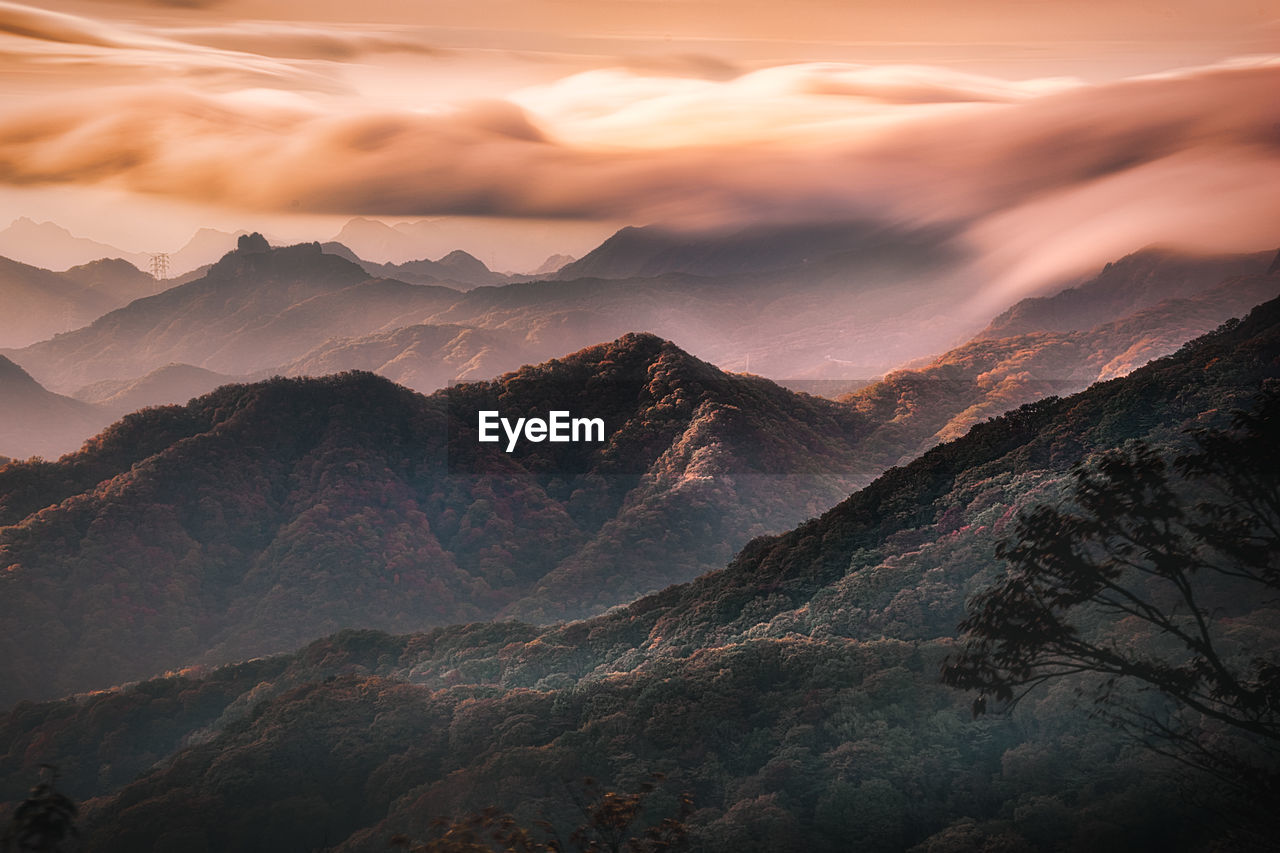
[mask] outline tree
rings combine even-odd
[[[1043,682],[1075,677],[1078,694],[1093,700],[1095,711],[1158,751],[1213,774],[1255,802],[1280,793],[1280,646],[1275,638],[1280,625],[1280,394],[1274,382],[1265,387],[1253,412],[1236,412],[1232,429],[1194,432],[1195,450],[1169,462],[1148,444],[1134,443],[1075,470],[1067,501],[1039,506],[1019,518],[1014,537],[997,545],[997,555],[1009,563],[1005,576],[970,601],[969,615],[959,626],[966,642],[943,666],[943,681],[955,687],[978,691],[973,713],[985,712],[989,698],[1009,709]]]
[[[49,780],[36,785],[25,800],[16,807],[0,846],[7,853],[57,853],[66,849],[66,844],[78,834],[74,824],[77,808],[74,802],[56,790],[57,770],[51,765],[41,765],[49,775]]]

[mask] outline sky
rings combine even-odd
[[[621,225],[658,223],[688,228],[872,218],[905,227],[952,225],[983,270],[984,300],[998,303],[1154,242],[1199,251],[1256,251],[1280,244],[1280,10],[1272,2],[1071,2],[900,0],[764,2],[760,0],[388,0],[297,2],[286,0],[52,1],[37,6],[0,0],[0,227],[18,216],[55,221],[76,233],[133,251],[175,251],[198,227],[255,228],[285,239],[329,239],[354,215],[394,222],[447,217],[496,235],[486,261],[498,269],[532,268],[553,251],[580,255]],[[500,239],[524,228],[538,239]]]

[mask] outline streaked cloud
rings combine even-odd
[[[0,52],[12,74],[26,69],[37,81],[54,72],[63,72],[66,84],[60,89],[94,89],[106,85],[130,84],[141,87],[154,85],[158,76],[168,81],[189,77],[207,84],[212,76],[219,78],[227,89],[240,85],[266,85],[291,89],[332,90],[336,84],[313,66],[280,58],[189,43],[169,36],[158,30],[47,10],[0,0]]]
[[[453,215],[651,222],[692,226],[855,217],[952,226],[977,248],[1000,298],[1070,269],[1082,269],[1149,242],[1172,242],[1204,249],[1241,249],[1278,241],[1280,156],[1280,63],[1262,58],[1100,83],[1063,75],[1016,79],[924,65],[807,62],[748,67],[699,53],[564,57],[437,45],[428,29],[404,20],[377,25],[285,24],[246,20],[116,22],[0,1],[0,51],[33,68],[62,68],[88,83],[11,101],[0,108],[0,183],[15,187],[98,187],[257,214],[407,216]],[[522,72],[537,65],[534,83]]]
[[[177,27],[164,30],[166,36],[182,43],[283,59],[314,59],[342,62],[377,53],[405,53],[439,57],[447,52],[409,34],[370,28],[313,27],[272,22],[235,22],[230,24],[213,27]]]

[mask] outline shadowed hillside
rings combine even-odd
[[[74,399],[49,392],[11,361],[0,356],[0,450],[7,456],[20,459],[32,456],[56,458],[80,445],[84,437],[100,430],[112,418],[107,412]]]

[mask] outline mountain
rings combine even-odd
[[[73,267],[60,274],[63,278],[107,297],[112,307],[117,307],[141,297],[154,294],[160,286],[149,273],[143,272],[129,262],[118,258],[104,258]]]
[[[4,309],[0,314],[0,339],[8,346],[22,346],[67,331],[92,320],[114,307],[111,297],[57,273],[0,257],[0,303]]]
[[[371,275],[392,278],[410,283],[421,284],[441,283],[465,289],[472,287],[507,283],[511,277],[493,272],[474,256],[460,250],[455,250],[435,261],[423,259],[403,262],[378,264],[362,259],[342,243],[331,242],[323,245],[323,251],[344,257],[357,263]]]
[[[754,275],[809,265],[833,256],[857,252],[887,255],[907,250],[924,242],[921,235],[900,234],[884,227],[857,223],[787,226],[756,226],[744,229],[690,233],[674,231],[656,226],[623,228],[587,255],[558,269],[557,277],[568,281],[577,278],[643,278],[673,273],[712,277]],[[936,233],[930,243],[939,244],[946,238]]]
[[[136,380],[106,380],[83,387],[73,394],[76,399],[92,404],[116,417],[148,407],[184,402],[207,393],[222,385],[244,380],[243,378],[213,372],[189,365],[174,363],[158,369]]]
[[[541,264],[536,268],[532,270],[529,274],[535,276],[550,276],[557,273],[560,269],[576,260],[572,255],[562,254],[557,253],[551,255]]]
[[[1271,253],[1201,257],[1184,255],[1173,251],[1151,248],[1127,256],[1106,266],[1098,275],[1079,285],[1049,296],[1024,299],[994,319],[978,337],[996,338],[1038,331],[1081,331],[1122,317],[1169,299],[1193,296],[1233,277],[1267,274],[1268,263],[1276,256]]]
[[[122,259],[100,259],[57,273],[0,257],[0,343],[9,347],[24,346],[89,323],[100,316],[137,298],[155,293],[158,285],[153,278]]]
[[[199,228],[183,247],[169,255],[171,275],[178,276],[201,267],[215,263],[225,254],[235,249],[239,238],[251,232],[241,230],[233,233],[210,228]]]
[[[523,337],[523,351],[534,361],[646,328],[715,363],[782,377],[795,375],[817,364],[839,363],[853,377],[869,377],[931,352],[931,342],[954,336],[955,313],[945,310],[958,286],[954,247],[936,244],[935,234],[879,235],[843,252],[795,267],[752,276],[694,277],[680,272],[639,279],[540,281],[476,287],[462,294],[451,288],[369,277],[367,270],[314,244],[272,249],[261,240],[261,252],[237,249],[199,278],[130,304],[68,335],[5,353],[49,388],[66,392],[100,380],[136,378],[175,361],[237,376],[273,371],[333,339],[379,334],[414,324],[469,326]],[[480,276],[482,264],[455,253],[446,266]]]
[[[346,630],[294,653],[216,670],[191,670],[94,696],[16,708],[2,723],[9,749],[0,772],[11,799],[40,760],[59,763],[74,797],[95,797],[81,825],[90,850],[384,850],[394,835],[428,839],[437,815],[461,817],[493,805],[528,826],[541,816],[566,832],[581,822],[583,803],[571,781],[588,775],[624,793],[662,772],[645,825],[676,813],[677,792],[689,791],[695,810],[680,818],[697,850],[770,851],[1038,849],[1208,849],[1234,846],[1216,784],[1133,744],[1073,702],[1069,682],[1024,701],[1016,717],[971,719],[966,697],[941,687],[936,672],[954,640],[966,597],[996,574],[994,546],[1020,511],[1058,494],[1070,468],[1090,454],[1139,438],[1177,445],[1187,428],[1222,425],[1232,407],[1247,407],[1264,382],[1280,378],[1280,299],[1121,379],[1017,409],[890,471],[822,515],[782,535],[753,540],[725,568],[589,620],[540,629],[519,623],[475,624],[403,636]],[[1242,613],[1231,624],[1238,636],[1264,636],[1275,628]]]
[[[354,336],[408,324],[453,302],[458,294],[453,290],[372,279],[356,264],[323,252],[317,243],[273,249],[257,234],[239,238],[239,248],[212,266],[204,277],[128,304],[75,331],[10,353],[12,358],[50,387],[70,390],[103,380],[139,377],[173,362],[184,363],[221,373],[240,375],[271,369],[299,357],[329,338]]]
[[[149,255],[142,253],[129,253],[109,245],[73,235],[70,231],[51,222],[37,223],[26,217],[20,217],[0,232],[0,255],[31,265],[51,270],[62,270],[105,258],[122,258],[140,270],[149,265]]]
[[[100,687],[198,660],[221,662],[292,647],[318,633],[354,624],[397,630],[509,614],[544,620],[591,614],[722,564],[740,543],[758,534],[786,527],[826,506],[884,466],[853,451],[865,424],[845,406],[785,391],[763,379],[725,374],[652,336],[631,336],[485,383],[462,384],[426,398],[367,373],[224,387],[183,407],[152,408],[127,417],[59,464],[0,468],[0,545],[9,566],[0,617],[6,623],[0,701]],[[496,409],[508,417],[546,415],[551,408],[604,419],[608,441],[585,444],[524,443],[515,449],[477,442],[477,412]],[[38,648],[20,640],[28,630],[42,633]]]
[[[36,456],[55,458],[78,447],[85,436],[95,433],[108,423],[110,418],[105,412],[79,401],[49,392],[11,361],[0,356],[0,454],[12,458]]]
[[[447,271],[452,280],[477,284],[493,284],[505,281],[505,277],[492,272],[480,261],[463,250],[454,250],[434,263]]]
[[[614,264],[605,273],[621,275],[643,268],[646,274],[631,278],[578,278],[590,256],[560,270],[555,279],[468,290],[452,307],[430,318],[428,322],[523,330],[531,347],[561,347],[616,336],[641,327],[671,340],[695,355],[732,370],[747,370],[781,380],[807,375],[819,366],[839,364],[838,378],[868,379],[978,331],[954,310],[955,291],[970,287],[958,259],[962,250],[933,232],[857,233],[831,226],[803,238],[811,229],[734,235],[734,239],[690,243],[679,257],[681,270],[649,275],[663,265]],[[766,272],[732,272],[761,257],[759,247],[776,260],[762,264]],[[836,253],[796,259],[798,255],[821,243]],[[781,267],[784,249],[773,247],[791,241],[793,265]]]
[[[156,298],[138,301],[84,329],[7,354],[48,387],[66,393],[101,381],[132,382],[171,363],[185,363],[226,376],[317,375],[351,369],[372,370],[426,393],[457,379],[483,379],[644,327],[717,364],[777,377],[799,388],[865,389],[871,378],[932,352],[926,348],[967,328],[950,308],[957,286],[953,250],[928,234],[905,235],[853,249],[846,228],[796,241],[811,246],[828,239],[848,250],[774,273],[709,278],[672,272],[649,278],[552,280],[475,287],[467,292],[368,276],[372,267],[341,246],[264,249],[265,257],[247,264],[240,249],[199,277]],[[975,421],[1049,393],[1069,393],[1142,364],[1268,295],[1262,256],[1188,260],[1150,251],[1113,265],[1113,269],[1145,269],[1122,280],[1113,274],[1054,299],[1078,306],[1075,314],[1129,321],[1113,327],[1058,332],[1052,316],[1043,315],[1057,338],[1024,339],[1042,302],[1028,299],[1010,312],[1027,332],[996,337],[994,324],[967,351],[929,369],[927,383],[951,382],[944,394],[923,391],[924,373],[908,383],[903,377],[859,399],[882,425],[877,454],[898,447],[896,459],[909,459],[943,436],[956,436]],[[1171,270],[1167,291],[1189,294],[1190,302],[1160,302],[1162,270]],[[1206,276],[1254,269],[1252,276],[1238,276],[1239,292]],[[479,274],[487,270],[471,257],[455,253],[450,263]],[[908,418],[890,410],[913,400],[932,400]],[[180,387],[174,398],[147,397],[148,403],[185,402],[192,394]],[[691,256],[712,257],[708,243]]]
[[[422,249],[421,241],[381,222],[361,217],[350,219],[330,241],[342,244],[360,257],[370,259],[376,263],[398,263],[420,258],[427,253]]]
[[[0,257],[0,343],[10,347],[20,347],[87,324],[111,310],[156,290],[155,280],[126,261],[117,258],[97,260],[57,273]]]
[[[1123,376],[1150,361],[1176,351],[1183,342],[1207,332],[1258,303],[1280,296],[1280,273],[1237,275],[1186,298],[1166,299],[1087,330],[1052,331],[1038,330],[995,337],[990,328],[971,342],[950,351],[919,368],[896,371],[858,391],[838,398],[880,426],[863,442],[863,449],[880,451],[901,448],[903,464],[937,444],[960,437],[977,423],[1047,396],[1076,393],[1097,382]],[[1149,303],[1150,299],[1113,299],[1111,310],[1089,312],[1093,315],[1118,313],[1120,305]],[[1036,315],[1038,301],[1029,299],[1030,312],[1012,312],[1007,316],[1022,316],[1022,328]],[[1067,290],[1060,297],[1063,304],[1087,304]],[[1235,268],[1231,262],[1216,264],[1219,271]]]
[[[454,250],[462,250],[482,260],[489,268],[497,270],[526,270],[537,264],[552,251],[583,254],[596,246],[609,235],[609,226],[605,223],[544,220],[448,217],[402,221],[389,226],[375,220],[357,217],[348,222],[339,233],[330,239],[348,246],[361,257],[376,263],[404,263],[425,258],[439,258]]]
[[[370,371],[421,393],[429,393],[458,381],[483,379],[501,374],[514,366],[539,360],[518,335],[510,332],[454,325],[413,325],[386,332],[355,338],[333,339],[280,368],[280,373],[287,376],[322,376],[347,370]]]

